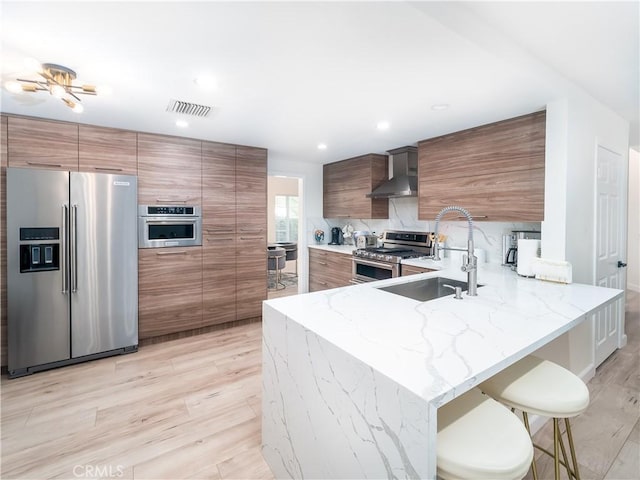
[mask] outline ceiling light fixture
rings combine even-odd
[[[317,148],[320,150],[325,150],[327,149],[327,145],[323,143],[319,143],[321,144],[318,144]]]
[[[437,111],[444,110],[448,109],[450,105],[448,104],[435,104],[431,106],[431,109]]]
[[[185,128],[189,125],[187,121],[182,119],[179,119],[175,121],[176,126],[177,126],[181,128]]]
[[[388,130],[390,127],[390,123],[387,121],[381,121],[377,123],[377,129],[380,130]]]
[[[76,73],[72,70],[68,68],[57,64],[45,63],[40,66],[38,73],[44,80],[36,79],[37,80],[19,78],[15,81],[10,81],[5,83],[5,88],[12,93],[45,91],[56,97],[61,99],[67,106],[77,113],[81,113],[83,109],[80,98],[76,95],[97,95],[97,88],[93,85],[73,85],[73,82],[76,78]]]

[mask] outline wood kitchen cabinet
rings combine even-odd
[[[138,194],[139,204],[178,204],[201,205],[202,147],[202,141],[177,137],[138,133]]]
[[[352,255],[348,253],[332,252],[315,248],[309,248],[309,292],[318,291],[350,285],[351,279],[353,278],[352,267]]]
[[[404,263],[401,267],[401,276],[406,276],[424,273],[436,271],[434,269],[424,268],[425,267],[420,267],[409,265],[404,265]]]
[[[8,167],[15,167],[51,169],[59,170],[78,171],[78,124],[52,121],[39,119],[8,116],[7,121],[7,141]]]
[[[79,125],[79,171],[105,173],[128,175],[137,175],[137,132],[87,125]]]
[[[267,296],[267,210],[267,150],[263,149],[210,142],[203,142],[203,172],[202,179],[203,201],[203,294],[204,326],[261,316],[262,302]]]
[[[323,165],[323,218],[339,218],[343,217],[373,219],[385,219],[389,217],[388,208],[388,199],[372,199],[365,196],[388,179],[388,159],[387,155],[369,154],[345,160]]]
[[[237,146],[236,171],[236,209],[237,241],[236,245],[237,291],[237,319],[260,317],[262,313],[262,301],[267,298],[267,150],[260,148]]]
[[[236,146],[212,142],[202,142],[202,218],[203,240],[203,325],[206,326],[235,321],[236,317],[236,257]]]
[[[7,261],[6,211],[6,170],[8,158],[7,141],[7,129],[8,119],[5,115],[0,115],[0,339],[1,343],[0,348],[0,365],[5,366],[8,360],[8,353],[7,348],[8,344],[7,327],[7,273],[6,269]]]
[[[139,338],[143,339],[202,327],[203,314],[202,309],[203,283],[202,272],[202,247],[173,247],[171,248],[160,248],[142,249],[138,250],[139,262],[138,280],[139,284]]]
[[[542,221],[544,216],[545,136],[546,112],[543,111],[422,141],[418,145],[419,167],[419,209],[418,216],[420,220],[433,220],[441,209],[449,205],[456,205],[466,208],[476,220],[497,221]],[[464,218],[450,214],[444,218],[448,221]]]

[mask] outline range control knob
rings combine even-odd
[[[394,260],[392,259],[394,258],[390,255],[387,255],[385,258],[385,260],[390,261]]]

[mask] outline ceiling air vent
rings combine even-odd
[[[211,111],[213,107],[177,100],[171,99],[167,107],[166,111],[169,112],[176,113],[184,115],[189,115],[199,117],[207,117]]]

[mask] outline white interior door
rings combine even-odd
[[[597,158],[597,196],[596,219],[596,284],[599,286],[624,289],[624,270],[618,266],[618,262],[624,260],[621,255],[621,241],[625,225],[622,218],[623,183],[622,178],[622,156],[603,147],[598,145]],[[595,367],[599,365],[614,351],[619,347],[619,340],[623,332],[623,300],[621,299],[605,307],[595,314]]]

